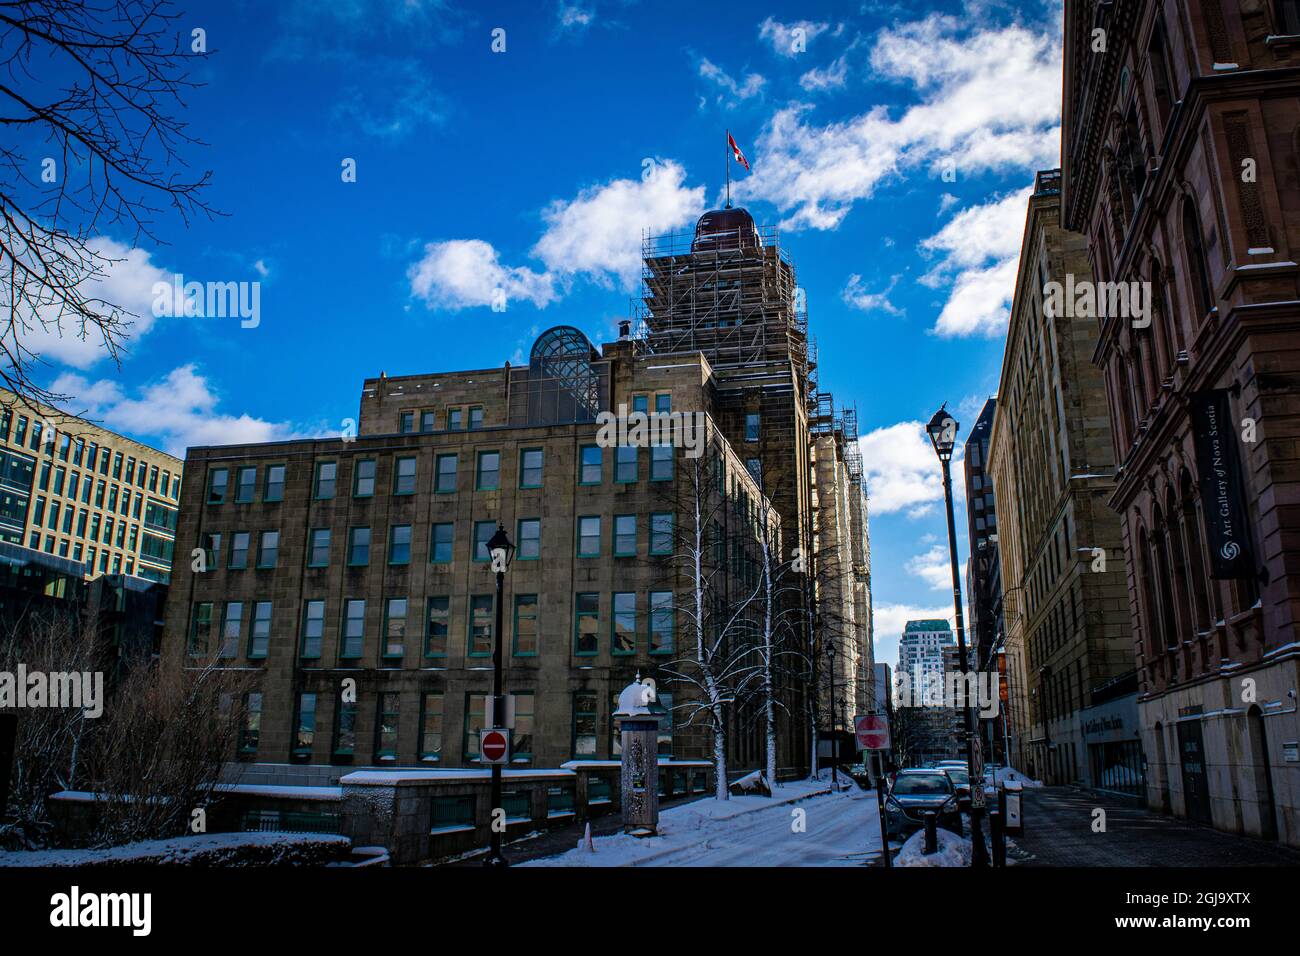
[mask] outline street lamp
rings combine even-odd
[[[503,655],[502,651],[503,619],[503,593],[505,572],[509,567],[516,548],[507,535],[503,525],[499,521],[498,528],[487,543],[492,569],[496,576],[495,599],[495,618],[493,664],[493,724],[499,724],[506,719],[506,703],[503,691]],[[491,867],[503,867],[508,865],[501,848],[502,833],[493,825],[490,829],[491,850],[483,865]],[[491,767],[491,806],[494,812],[502,804],[502,764],[494,763]]]
[[[971,793],[972,868],[988,866],[988,857],[982,830],[982,819],[984,807],[983,774],[977,758],[978,744],[974,730],[970,695],[969,668],[965,635],[950,472],[950,465],[959,423],[947,412],[945,402],[935,414],[926,427],[927,434],[941,463],[946,507],[959,660],[964,690],[963,722],[966,754]]]

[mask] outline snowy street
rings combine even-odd
[[[528,866],[688,866],[717,867],[746,866],[871,866],[881,854],[876,794],[855,787],[840,793],[827,793],[792,802],[811,783],[799,780],[780,787],[772,799],[756,796],[736,797],[721,803],[710,798],[666,809],[660,818],[660,835],[653,838],[638,838],[622,834],[594,839],[595,853],[581,849],[524,864]]]

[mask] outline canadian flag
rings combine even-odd
[[[741,164],[748,171],[750,167],[745,157],[739,148],[731,134],[728,132],[727,136],[729,144],[734,154],[735,160]]]

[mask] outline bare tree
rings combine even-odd
[[[52,404],[68,400],[34,383],[31,373],[42,363],[40,338],[69,335],[100,345],[117,362],[135,312],[106,296],[102,282],[116,263],[102,240],[107,230],[116,230],[134,246],[146,239],[160,244],[155,218],[170,209],[187,225],[195,215],[214,215],[200,195],[211,174],[187,175],[181,151],[197,142],[173,111],[184,106],[184,94],[195,87],[186,70],[189,60],[207,53],[194,51],[167,0],[11,0],[0,4],[0,121],[9,134],[0,147],[0,351],[3,356],[0,379],[17,394]]]

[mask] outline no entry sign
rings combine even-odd
[[[509,761],[509,733],[506,729],[498,728],[485,728],[481,730],[480,743],[480,755],[484,763],[493,764],[503,764]]]
[[[886,750],[890,748],[890,738],[888,718],[882,715],[855,716],[855,735],[860,750]]]

